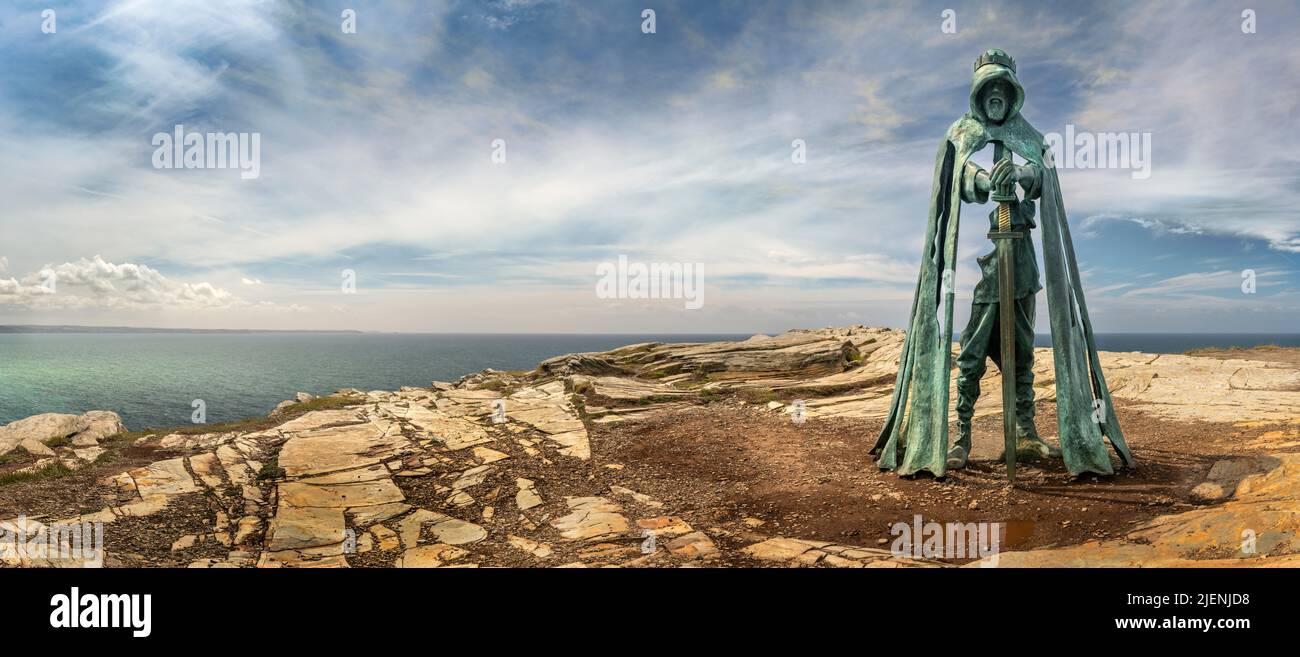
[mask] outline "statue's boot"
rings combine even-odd
[[[971,445],[971,425],[970,420],[959,420],[957,424],[958,431],[958,435],[956,443],[949,451],[946,460],[946,467],[949,469],[963,469],[966,465],[969,456]]]
[[[1018,462],[1030,461],[1042,458],[1061,458],[1061,452],[1059,448],[1048,443],[1037,434],[1036,429],[1031,421],[1022,421],[1017,424],[1017,446],[1016,457]],[[1005,461],[1005,449],[999,457],[999,461]]]

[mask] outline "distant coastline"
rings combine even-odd
[[[260,329],[180,328],[72,325],[0,324],[0,334],[98,334],[125,333],[140,334],[163,333],[190,334],[278,334],[447,336],[516,337],[582,337],[602,338],[621,335],[645,336],[637,333],[599,332],[493,332],[471,331],[375,331],[348,329]],[[1212,332],[1097,332],[1098,348],[1104,351],[1148,351],[1156,353],[1179,353],[1192,349],[1250,348],[1264,346],[1300,347],[1300,333],[1251,332],[1247,333]],[[756,331],[749,333],[740,332],[730,333],[657,333],[658,338],[668,341],[688,341],[692,338],[716,339],[720,336],[743,335],[776,335],[781,331]],[[1035,346],[1046,347],[1051,345],[1050,333],[1035,334]]]
[[[111,326],[53,325],[0,325],[0,333],[193,333],[197,334],[206,333],[248,334],[255,333],[309,333],[332,334],[359,334],[364,332],[355,330],[245,329],[206,329],[139,327]]]
[[[209,424],[263,415],[300,391],[323,396],[345,387],[363,390],[394,390],[403,386],[428,387],[433,380],[450,381],[489,368],[499,371],[531,371],[542,360],[569,353],[600,352],[645,342],[682,343],[745,341],[751,334],[418,334],[363,332],[147,329],[124,327],[0,326],[0,425],[43,412],[81,413],[91,410],[116,411],[130,429],[177,426],[189,422],[197,401],[202,401]],[[1300,334],[1100,334],[1096,335],[1099,350],[1179,354],[1195,349],[1249,348],[1267,345],[1300,347]],[[1041,346],[1050,346],[1050,336],[1038,336]]]

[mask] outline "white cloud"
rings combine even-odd
[[[171,280],[149,266],[130,263],[114,264],[97,255],[93,258],[43,267],[19,279],[0,280],[0,304],[15,304],[40,309],[72,309],[103,308],[126,310],[160,308],[193,310],[210,309],[227,309],[248,305],[247,301],[207,282],[190,283]]]

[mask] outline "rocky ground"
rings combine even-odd
[[[942,479],[904,479],[876,469],[869,455],[892,391],[903,334],[885,329],[853,327],[792,332],[734,343],[633,345],[605,353],[568,355],[543,362],[532,372],[474,374],[457,382],[393,391],[342,391],[331,397],[291,399],[264,420],[167,432],[128,433],[112,413],[37,416],[0,428],[0,519],[0,531],[31,538],[47,525],[104,522],[102,565],[184,567],[468,567],[735,566],[942,567],[991,564],[970,558],[910,557],[891,554],[892,526],[913,521],[1002,523],[1002,551],[996,565],[1300,565],[1300,361],[1293,350],[1241,350],[1193,356],[1105,352],[1102,363],[1138,466],[1109,477],[1072,480],[1059,461],[1022,465],[1016,488],[1007,487],[997,455],[1001,435],[997,372],[991,366],[977,416],[972,466]],[[1050,352],[1040,348],[1035,364],[1039,431],[1051,441],[1056,434]],[[25,566],[79,563],[12,543],[0,546],[0,563]]]

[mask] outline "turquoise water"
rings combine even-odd
[[[432,380],[450,380],[489,367],[501,370],[531,369],[541,360],[566,353],[605,350],[642,341],[689,342],[743,339],[745,335],[527,335],[297,333],[0,333],[0,424],[43,412],[82,412],[95,409],[116,410],[131,429],[189,424],[195,398],[204,400],[209,424],[263,415],[299,390],[322,395],[347,386],[367,390],[429,385]],[[1300,335],[1230,334],[1100,334],[1097,343],[1104,350],[1179,353],[1196,347],[1277,345],[1300,346]],[[1051,338],[1038,336],[1045,347]]]
[[[655,341],[686,342],[743,339],[748,335],[497,335],[306,333],[28,333],[0,335],[0,424],[42,412],[81,412],[97,409],[118,411],[129,429],[190,424],[193,399],[204,400],[208,424],[264,415],[298,390],[320,395],[346,387],[368,390],[430,385],[431,380],[453,380],[488,367],[500,370],[532,369],[541,360],[566,353],[605,350],[636,342]]]

